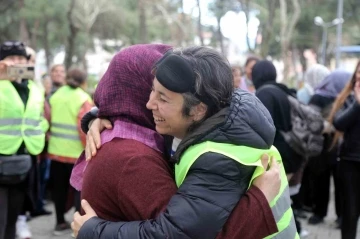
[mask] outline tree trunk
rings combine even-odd
[[[89,31],[86,35],[88,36],[86,40],[85,41],[85,47],[83,53],[82,53],[80,58],[83,68],[83,69],[86,73],[88,69],[88,64],[86,58],[87,51],[90,47],[91,49],[91,42],[90,42],[93,38],[93,36],[91,36],[90,31],[90,30]]]
[[[81,61],[82,61],[82,62],[83,69],[86,73],[88,69],[88,62],[87,64],[86,54],[87,52],[86,49],[84,53],[83,53]]]
[[[223,36],[221,31],[220,20],[221,22],[221,17],[219,18],[217,18],[217,22],[218,26],[217,31],[217,36],[219,44],[220,50],[223,55],[225,55],[225,52],[223,40]]]
[[[31,46],[35,51],[37,47],[37,38],[39,33],[40,21],[38,18],[37,20],[35,20],[31,36]]]
[[[306,72],[307,68],[307,64],[306,59],[304,55],[304,51],[307,49],[303,47],[302,46],[299,50],[299,56],[300,62],[302,66],[302,71],[305,72]]]
[[[48,26],[48,21],[47,19],[44,23],[43,30],[44,34],[42,38],[43,38],[43,44],[45,53],[46,63],[47,70],[51,69],[50,68],[51,60],[51,53],[50,49],[48,35],[49,37]]]
[[[186,15],[184,11],[184,0],[180,0],[181,10],[181,24],[184,25],[186,24]],[[187,36],[192,34],[185,34],[187,35],[183,37],[182,46],[185,44],[186,46],[189,37]]]
[[[184,39],[186,39],[188,34],[187,31],[188,27],[185,26],[184,21],[184,20],[186,16],[182,9],[180,14],[177,14],[176,18],[171,16],[171,11],[170,13],[168,8],[167,10],[165,7],[159,4],[155,6],[161,13],[164,19],[163,23],[162,28],[163,29],[167,31],[170,29],[170,33],[172,44],[178,46],[182,46]]]
[[[178,30],[180,34],[180,36],[178,42],[178,46],[183,46],[184,43],[188,37],[187,38],[187,33],[183,31],[183,28],[181,27],[185,25],[186,16],[184,10],[184,4],[183,0],[180,0],[181,15],[180,13],[179,17],[180,17],[178,25]]]
[[[73,10],[75,6],[75,1],[77,0],[71,0],[69,9],[67,13],[67,17],[69,25],[70,33],[67,38],[67,44],[65,58],[65,65],[66,69],[69,69],[72,65],[72,59],[74,54],[75,48],[75,42],[78,31],[79,30],[75,25],[73,21],[72,16]]]
[[[300,17],[301,9],[300,10],[299,0],[291,0],[291,1],[293,5],[293,13],[290,20],[288,20],[287,8],[287,4],[286,1],[288,0],[280,0],[280,7],[281,35],[281,56],[284,64],[284,68],[283,73],[285,82],[287,79],[288,81],[289,71],[289,64],[288,55],[289,45],[292,38],[293,33],[295,26],[298,21]]]
[[[139,35],[140,43],[147,43],[147,31],[146,16],[145,5],[144,0],[138,0],[138,4],[139,18]]]
[[[242,9],[245,15],[246,19],[246,40],[247,46],[249,51],[253,53],[255,48],[252,48],[250,43],[249,34],[249,23],[250,3],[249,5],[250,0],[239,0]]]
[[[198,14],[199,14],[198,19],[198,38],[199,36],[201,46],[205,45],[204,44],[204,40],[202,32],[201,16],[201,13],[200,0],[197,0]]]
[[[186,46],[193,44],[193,28],[194,30],[192,23],[192,18],[190,21],[189,18],[185,13],[184,10],[184,0],[179,0],[181,1],[182,15],[182,22],[181,22],[184,27],[184,28],[186,32],[186,37],[185,35],[183,44]],[[192,10],[191,12],[193,12]],[[185,27],[186,26],[188,27]]]
[[[260,51],[260,54],[263,58],[268,56],[270,45],[270,40],[272,39],[274,28],[273,30],[273,25],[275,17],[276,4],[276,0],[267,0],[268,13],[268,17],[262,32],[262,39]]]
[[[20,41],[24,42],[27,45],[31,45],[30,41],[29,32],[26,23],[26,19],[22,16],[21,15],[20,20],[19,36]],[[19,11],[25,7],[25,5],[24,0],[20,0],[19,3]]]

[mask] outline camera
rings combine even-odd
[[[7,74],[9,78],[26,79],[32,79],[35,77],[34,66],[24,65],[16,65],[12,66],[9,66],[7,70]]]

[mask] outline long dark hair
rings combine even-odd
[[[359,60],[356,67],[351,79],[337,97],[334,103],[331,111],[329,115],[328,120],[330,123],[333,123],[335,115],[343,106],[346,100],[349,96],[353,90],[355,85],[356,79],[356,73],[358,69],[360,66],[360,60]],[[336,131],[334,138],[334,139],[330,148],[330,149],[334,147],[337,143],[339,139],[343,136],[343,132],[339,131]]]

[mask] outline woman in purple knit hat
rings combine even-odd
[[[178,136],[183,128],[181,118],[172,117],[181,112],[182,105],[165,98],[160,99],[164,102],[168,100],[169,114],[168,122],[176,122],[169,128],[160,117],[153,116],[148,103],[154,77],[151,73],[155,63],[170,49],[168,45],[137,45],[124,49],[114,57],[107,71],[100,82],[95,93],[95,103],[99,109],[96,116],[109,119],[112,125],[101,133],[101,147],[90,162],[85,162],[84,154],[75,166],[71,181],[72,185],[82,192],[82,205],[86,215],[75,214],[72,227],[77,238],[197,238],[216,238],[261,238],[276,232],[277,227],[268,202],[272,200],[278,192],[280,184],[278,166],[273,159],[271,169],[256,179],[248,191],[241,192],[243,186],[234,182],[239,179],[232,174],[238,175],[237,165],[225,160],[220,160],[218,165],[209,160],[204,171],[192,172],[193,179],[187,179],[187,184],[193,184],[193,188],[180,186],[179,190],[174,181],[173,164],[168,161],[172,138],[163,137],[160,133]],[[216,59],[218,54],[205,48],[194,48],[193,51],[204,51],[204,54],[213,54]],[[221,184],[210,184],[220,179]],[[216,178],[216,173],[225,174]],[[157,220],[141,222],[153,218]],[[232,80],[231,70],[228,78]],[[188,86],[183,83],[179,88]],[[172,74],[172,72],[163,72],[163,74]],[[218,203],[225,207],[220,209]],[[246,174],[251,174],[251,172],[242,171]],[[265,163],[267,157],[263,156]],[[216,195],[220,190],[221,194]]]

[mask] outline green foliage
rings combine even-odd
[[[318,16],[322,17],[325,22],[330,22],[337,17],[337,8],[338,0],[301,0],[300,2],[302,11],[300,18],[295,28],[291,46],[293,46],[301,50],[309,48],[312,48],[316,50],[321,46],[322,28],[314,24],[314,18]],[[345,21],[343,25],[343,45],[358,44],[360,43],[360,7],[357,0],[344,0],[344,19]],[[275,15],[272,38],[262,40],[270,41],[269,54],[276,57],[280,55],[279,37],[280,29],[279,9],[278,6]],[[257,16],[260,21],[260,30],[263,30],[265,25],[268,20],[268,11],[267,4],[269,0],[252,0],[250,1],[252,9],[259,12]],[[329,35],[328,39],[329,45],[334,45],[336,40],[336,26],[329,29]],[[291,5],[289,0],[288,5]]]
[[[208,7],[211,13],[218,19],[222,18],[228,11],[233,11],[238,12],[240,8],[240,2],[236,0],[216,0],[212,1],[209,1]]]
[[[67,21],[66,16],[66,12],[69,4],[69,0],[56,1],[44,0],[25,0],[25,6],[19,13],[19,17],[25,19],[27,24],[28,30],[31,35],[37,35],[41,39],[48,37],[50,44],[50,49],[57,49],[63,45],[64,40],[68,34]],[[39,49],[44,45],[42,40],[36,42],[32,42],[32,47]],[[45,24],[48,28],[48,36],[45,36],[44,30]],[[36,22],[38,22],[39,26],[36,26]]]
[[[0,12],[2,19],[0,23],[0,41],[21,39],[20,28],[20,23],[25,22],[27,40],[30,46],[37,50],[47,48],[49,60],[58,52],[66,48],[70,32],[69,27],[69,20],[67,16],[71,0],[54,1],[50,0],[0,0]],[[119,41],[119,46],[103,46],[110,51],[115,51],[122,47],[140,42],[140,24],[138,0],[107,0],[106,5],[111,6],[111,10],[98,14],[94,23],[88,30],[80,23],[73,54],[79,65],[85,53],[92,48],[92,39],[97,38],[102,40],[111,39]],[[192,45],[194,36],[197,32],[197,20],[191,15],[184,14],[182,8],[182,0],[142,0],[145,5],[146,29],[146,38],[148,42],[162,42],[175,45]],[[251,14],[256,14],[260,21],[259,33],[268,38],[263,40],[268,46],[267,54],[280,59],[280,25],[279,0],[211,0],[207,1],[210,14],[220,20],[229,10],[237,12],[247,9],[245,3],[248,1]],[[322,29],[314,24],[314,16],[321,16],[325,22],[331,22],[336,16],[337,0],[301,0],[301,16],[297,24],[292,38],[291,47],[301,50],[308,48],[318,49],[321,45],[321,37]],[[344,0],[343,45],[360,44],[360,9],[359,0]],[[269,1],[273,1],[276,4],[271,34],[265,34],[266,25],[269,21]],[[216,26],[204,26],[203,31],[212,32],[211,46],[218,46],[217,31]],[[328,45],[330,50],[334,45],[336,38],[336,27],[331,27],[329,31]],[[78,9],[85,0],[76,0]],[[256,52],[259,54],[261,46],[257,46]],[[291,1],[288,1],[288,7],[291,8]],[[25,4],[21,7],[21,2]]]
[[[1,42],[12,39],[16,39],[18,38],[19,28],[19,16],[20,15],[16,14],[17,10],[17,5],[16,7],[15,1],[7,1],[7,3],[2,6],[1,7],[1,12],[0,10],[2,20],[0,23],[0,38]]]
[[[103,14],[99,16],[93,27],[91,31],[92,35],[100,39],[120,39],[126,43],[124,44],[134,44],[137,42],[137,38],[138,30],[137,32],[138,21],[136,9],[136,5],[134,5],[134,1],[127,0],[125,1],[115,1],[115,7],[114,11],[108,14]]]

